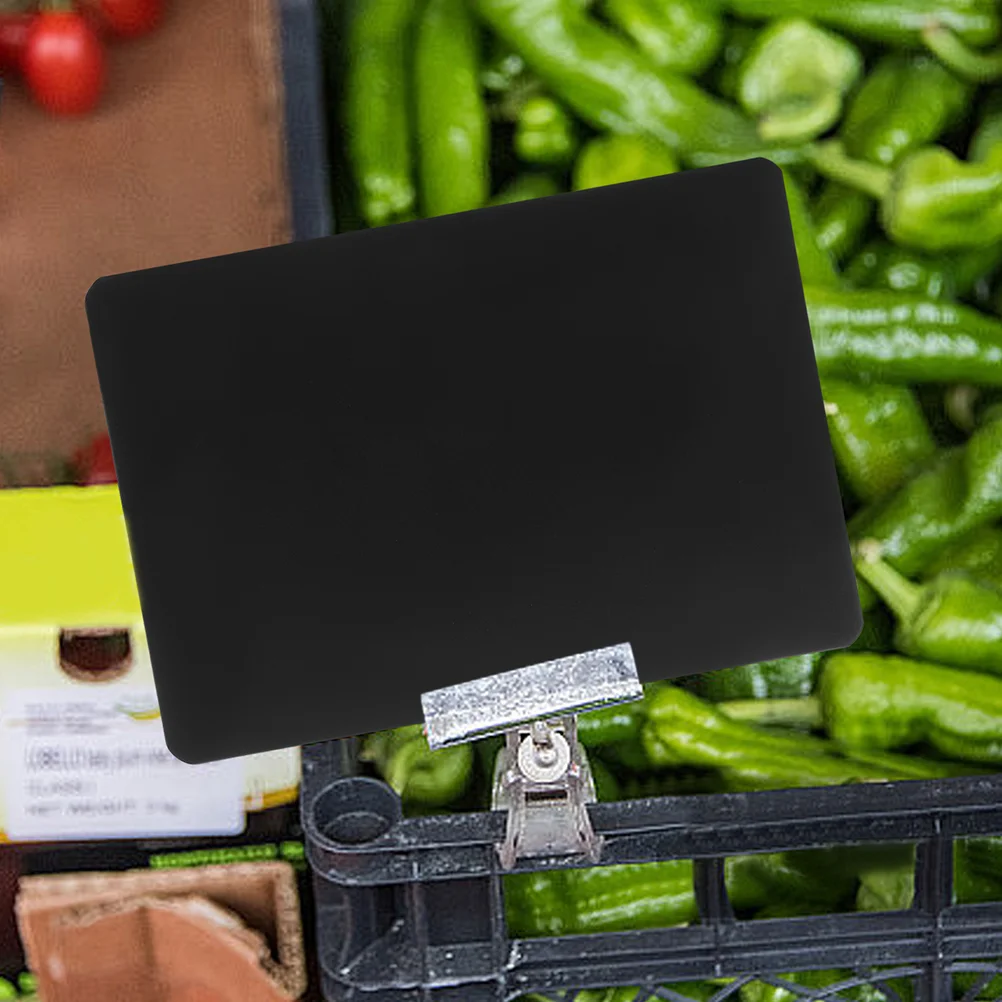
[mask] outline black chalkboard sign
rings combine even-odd
[[[782,179],[771,162],[750,161],[100,279],[87,296],[88,315],[167,740],[179,759],[200,762],[414,722],[421,718],[420,696],[429,690],[611,645],[630,643],[643,681],[850,644],[860,630],[861,617]]]

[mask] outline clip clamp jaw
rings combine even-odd
[[[511,869],[519,857],[585,854],[593,864],[601,855],[602,839],[594,832],[586,805],[596,801],[594,784],[587,758],[576,737],[576,717],[568,716],[555,721],[539,720],[505,732],[505,744],[496,761],[492,801],[492,808],[507,810],[506,838],[498,847],[503,868]]]
[[[630,645],[623,644],[495,675],[424,694],[422,702],[429,745],[436,749],[502,732],[506,741],[495,762],[492,807],[508,811],[505,841],[497,846],[503,867],[510,869],[520,857],[583,854],[595,863],[601,854],[601,840],[592,827],[586,805],[595,802],[595,789],[587,757],[577,738],[576,714],[641,698],[642,692]]]

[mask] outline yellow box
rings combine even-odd
[[[127,702],[130,691],[153,689],[153,675],[118,489],[114,484],[106,486],[0,490],[0,712],[16,690],[51,690],[62,697],[98,685],[103,691],[118,690]],[[250,812],[294,801],[298,793],[299,748],[292,748],[245,757],[245,807]],[[127,657],[110,659],[95,668],[94,660],[79,659],[76,651],[93,649],[93,635],[113,631],[112,645],[128,645]],[[16,774],[17,763],[4,762],[0,764],[0,839],[4,838],[6,802],[4,783]]]

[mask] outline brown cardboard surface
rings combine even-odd
[[[306,988],[301,922],[294,873],[286,862],[266,862],[172,870],[45,875],[22,878],[16,911],[28,963],[40,980],[40,994],[48,1002],[102,1002],[109,997],[126,997],[144,1002],[228,1002],[232,999],[267,1002],[297,998]]]
[[[17,82],[5,87],[0,103],[0,398],[0,454],[51,451],[69,453],[89,434],[104,429],[104,420],[84,311],[84,296],[91,283],[101,275],[281,243],[290,238],[275,0],[167,0],[165,24],[152,36],[110,46],[108,90],[96,111],[81,118],[53,118],[33,105]]]
[[[36,967],[42,997],[53,1002],[105,1002],[109,997],[157,1002],[194,998],[225,1002],[288,1002],[289,997],[266,971],[267,947],[264,938],[245,927],[238,917],[201,896],[162,899],[129,899],[120,904],[70,909],[48,923],[38,942],[42,962]]]

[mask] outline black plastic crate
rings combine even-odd
[[[320,39],[319,13],[313,0],[278,0],[280,42],[283,82],[287,169],[294,240],[312,239],[329,235],[333,228],[330,200]]]
[[[304,746],[300,808],[307,855],[313,874],[321,994],[330,1002],[503,1002],[526,995],[554,1002],[571,1002],[585,989],[640,985],[635,1001],[694,1002],[663,983],[731,979],[704,1002],[737,1001],[741,990],[752,982],[787,989],[790,998],[876,1002],[871,985],[889,1002],[975,1002],[1002,995],[1002,923],[1002,902],[953,906],[953,840],[1002,833],[1002,775],[761,793],[665,797],[589,806],[593,828],[605,839],[600,865],[691,858],[700,921],[687,927],[520,940],[509,935],[505,919],[501,866],[496,847],[506,833],[504,812],[479,812],[404,818],[400,799],[386,784],[365,774],[357,759],[357,740],[345,739]],[[914,905],[907,910],[744,921],[736,919],[724,883],[724,863],[728,856],[870,843],[914,843],[916,848]],[[819,988],[789,981],[790,974],[834,968],[853,972],[844,980]],[[338,52],[340,0],[326,0],[322,8],[327,45]],[[522,860],[514,872],[589,865],[584,859],[562,858]],[[298,126],[290,115],[290,146],[297,130],[311,142],[322,126],[311,114]],[[301,190],[318,192],[327,185],[308,169],[299,179]],[[333,180],[346,206],[350,204],[348,172],[338,169]],[[342,155],[337,115],[328,120],[335,163]],[[336,71],[328,66],[330,94],[339,92]],[[293,10],[310,0],[285,0]],[[331,226],[326,207],[316,218]],[[342,228],[358,225],[347,213]]]
[[[798,997],[861,999],[860,986],[874,985],[888,1002],[973,1002],[1002,970],[1002,903],[953,905],[953,840],[1002,833],[1002,775],[740,794],[665,797],[593,805],[589,809],[595,830],[605,838],[601,865],[685,858],[694,860],[694,889],[701,919],[688,927],[519,940],[509,937],[504,912],[501,868],[495,844],[504,836],[505,814],[486,812],[404,818],[398,796],[382,781],[363,775],[356,758],[357,742],[345,739],[303,748],[302,821],[314,882],[322,989],[327,999],[378,1002],[502,1002],[528,993],[547,999],[573,999],[579,989],[643,985],[634,1002],[653,997],[682,1001],[684,996],[658,986],[668,982],[726,979],[711,1002],[733,997],[751,980],[785,986]],[[726,856],[870,843],[913,843],[916,847],[914,903],[908,911],[848,913],[748,921],[735,919],[723,881]],[[793,972],[836,969],[853,971],[852,979],[818,989],[782,980]],[[586,865],[584,858],[523,860],[513,872]]]

